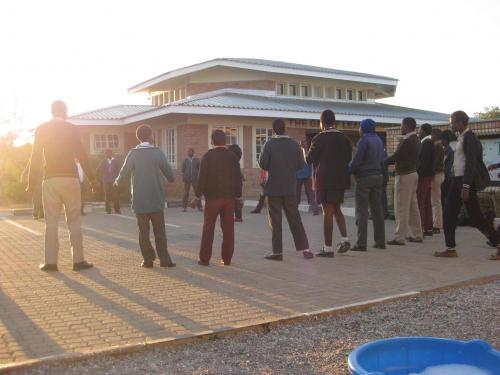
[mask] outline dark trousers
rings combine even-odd
[[[382,175],[374,175],[356,179],[355,199],[356,203],[355,211],[358,230],[358,235],[357,246],[366,248],[367,244],[368,210],[370,208],[373,223],[375,244],[381,246],[385,246],[385,225],[382,201]]]
[[[463,177],[453,177],[450,189],[447,195],[446,200],[443,218],[445,222],[443,222],[446,245],[448,248],[452,248],[456,247],[455,236],[455,232],[457,224],[457,220],[463,203],[461,196],[462,191]],[[485,218],[480,209],[477,193],[473,187],[471,187],[468,200],[464,203],[472,225],[474,226],[494,244],[495,246],[500,243],[500,236],[498,232],[494,230],[492,223]]]
[[[221,257],[225,264],[230,264],[234,251],[234,222],[235,198],[221,198],[219,199],[206,199],[204,214],[204,220],[199,257],[202,262],[209,262],[212,255],[212,251],[215,226],[218,216],[220,216],[220,223],[223,237],[221,249]]]
[[[235,215],[234,215],[236,219],[242,220],[242,208],[238,207],[235,207]]]
[[[417,194],[418,205],[420,213],[422,229],[425,232],[432,232],[433,228],[432,206],[431,201],[431,185],[433,180],[433,176],[429,177],[418,177]]]
[[[296,196],[268,196],[268,209],[269,221],[272,231],[272,250],[274,254],[280,254],[283,252],[282,235],[282,210],[284,211],[294,240],[296,250],[299,251],[309,249],[308,239],[303,226],[300,214],[298,210]]]
[[[136,214],[139,232],[139,243],[141,252],[145,262],[151,262],[156,259],[156,255],[150,240],[150,222],[151,222],[155,239],[156,251],[161,263],[170,263],[171,259],[168,252],[164,216],[163,210],[157,212]]]
[[[106,212],[111,214],[111,203],[113,203],[115,213],[121,212],[120,211],[119,196],[117,190],[115,186],[113,186],[113,182],[105,182],[104,185],[104,191]]]
[[[184,189],[183,204],[183,208],[187,208],[188,205],[189,195],[191,187],[192,187],[193,191],[193,195],[194,194],[196,187],[196,183],[194,182],[186,182],[185,180],[184,185]],[[198,209],[201,209],[202,207],[201,199],[197,201]]]
[[[302,190],[302,185],[304,188],[308,203],[310,206],[310,210],[315,214],[319,214],[319,208],[316,201],[315,194],[312,188],[312,178],[306,179],[297,179],[297,187],[296,185],[297,193],[297,204],[300,204],[301,200]]]
[[[444,210],[446,199],[447,196],[451,187],[452,179],[454,178],[450,177],[445,177],[445,179],[442,185],[441,186],[441,202],[443,210],[444,213]]]

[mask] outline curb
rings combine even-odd
[[[292,324],[313,319],[343,315],[365,311],[372,307],[380,304],[407,300],[413,298],[452,290],[464,287],[488,284],[500,279],[500,274],[496,274],[479,278],[464,281],[432,289],[421,291],[414,291],[336,307],[291,315],[283,318],[265,321],[252,325],[237,325],[228,329],[223,328],[214,330],[201,331],[192,335],[184,335],[177,337],[169,337],[140,343],[123,345],[81,353],[73,353],[59,354],[10,364],[0,365],[0,374],[8,373],[12,371],[29,369],[49,364],[62,363],[73,363],[100,356],[116,356],[142,352],[153,348],[170,347],[217,339],[237,333],[256,331],[268,332],[274,327],[284,324]]]

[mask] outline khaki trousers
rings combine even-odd
[[[406,242],[407,231],[409,226],[415,239],[423,239],[421,221],[417,198],[417,189],[418,177],[416,172],[403,175],[397,175],[395,181],[395,217],[396,221],[395,236],[395,240],[402,242]]]
[[[46,227],[45,232],[45,264],[57,264],[59,247],[58,230],[59,219],[62,207],[64,206],[67,227],[69,232],[72,253],[73,263],[78,263],[84,261],[83,250],[83,242],[81,226],[81,188],[78,178],[68,177],[55,177],[47,179],[43,182],[42,189],[43,202],[44,206]]]
[[[445,177],[443,172],[439,172],[441,173],[436,173],[433,179],[431,186],[431,201],[433,217],[433,227],[441,229],[443,228],[443,215],[441,197],[441,186],[444,181]]]

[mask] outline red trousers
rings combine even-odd
[[[433,179],[433,176],[429,177],[418,177],[417,193],[417,197],[418,203],[421,219],[422,231],[433,231],[433,218],[432,214],[431,193],[431,187]]]
[[[215,226],[218,217],[220,214],[220,221],[223,237],[221,249],[221,256],[224,263],[229,264],[231,261],[234,251],[234,222],[235,198],[222,198],[220,199],[207,199],[205,204],[203,229],[200,248],[200,253],[199,257],[202,262],[209,262],[212,255],[212,250]]]

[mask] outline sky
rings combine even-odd
[[[67,102],[70,115],[117,104],[149,104],[145,94],[127,94],[127,88],[159,74],[189,65],[220,57],[244,57],[277,60],[382,75],[400,79],[395,97],[382,101],[391,104],[449,113],[460,108],[472,115],[487,106],[500,105],[500,21],[500,0],[459,1],[455,0],[411,1],[373,0],[347,1],[216,0],[208,1],[153,1],[105,0],[68,1],[0,0],[0,131],[34,128],[50,118],[50,103],[57,98]]]

